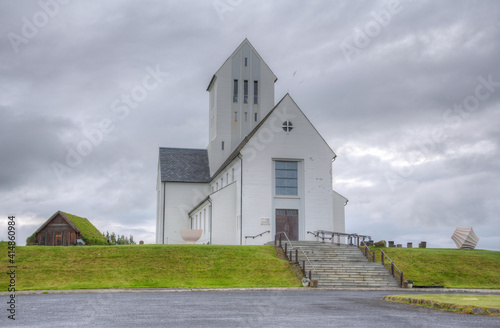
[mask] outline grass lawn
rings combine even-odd
[[[463,313],[488,314],[500,315],[500,295],[469,295],[445,294],[413,295],[391,295],[384,298],[386,300],[398,302],[416,304],[441,309],[450,310]]]
[[[500,252],[496,251],[478,250],[444,249],[400,248],[393,247],[389,248],[382,248],[385,252],[396,264],[404,273],[405,279],[412,279],[416,285],[443,285],[447,288],[500,288]],[[376,259],[380,262],[380,252],[377,252]]]
[[[32,246],[16,247],[16,261],[17,267],[16,290],[64,289],[115,288],[205,287],[297,287],[301,285],[286,261],[280,260],[277,256],[273,246],[227,246],[205,245],[124,245],[120,246],[92,246],[60,247]],[[7,255],[0,259],[1,272],[7,272]],[[0,290],[7,290],[7,277],[5,273],[0,281]],[[7,254],[7,244],[2,242],[1,249],[3,254]]]

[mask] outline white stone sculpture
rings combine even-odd
[[[472,229],[472,227],[467,228],[463,228],[457,227],[451,238],[455,243],[459,249],[474,249],[477,244],[479,239]]]

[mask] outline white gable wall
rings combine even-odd
[[[312,235],[307,235],[306,231],[322,230],[333,230],[333,206],[332,173],[331,166],[334,153],[289,96],[287,95],[259,130],[242,150],[243,160],[243,235],[256,235],[269,229],[273,233],[254,239],[248,239],[247,244],[262,244],[273,239],[275,232],[275,208],[299,209],[299,240],[313,240]],[[290,160],[299,161],[299,193],[298,197],[275,196],[273,160]],[[288,133],[282,130],[282,123],[287,120],[293,123],[293,130]],[[270,218],[270,226],[261,225],[261,218]]]

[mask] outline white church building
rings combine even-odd
[[[348,203],[346,198],[332,190],[332,163],[337,156],[288,93],[276,105],[274,101],[274,83],[278,79],[246,38],[212,77],[207,89],[209,93],[209,143],[207,149],[160,148],[158,166],[156,244],[177,244],[184,243],[180,235],[180,229],[202,229],[202,235],[198,244],[261,245],[273,240],[276,233],[284,231],[291,240],[317,240],[309,231],[325,230],[345,233],[344,206]]]

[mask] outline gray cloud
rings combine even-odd
[[[480,100],[477,110],[458,113],[454,106],[475,95],[479,77],[500,81],[500,67],[497,63],[500,50],[500,5],[495,1],[468,2],[446,1],[401,1],[388,23],[371,32],[368,45],[359,48],[349,61],[342,49],[343,42],[355,45],[356,31],[365,31],[376,22],[375,16],[390,8],[390,1],[282,1],[271,2],[243,1],[231,5],[221,16],[211,2],[189,1],[180,2],[86,1],[61,5],[56,14],[15,50],[8,38],[9,32],[21,36],[25,18],[29,21],[43,9],[38,2],[5,2],[0,5],[0,168],[0,215],[16,214],[23,222],[20,239],[24,240],[36,227],[59,209],[91,218],[101,230],[134,235],[136,240],[154,241],[156,192],[157,146],[205,147],[208,141],[208,96],[205,90],[211,76],[244,38],[248,37],[279,79],[276,85],[276,101],[288,91],[339,156],[333,165],[335,189],[350,199],[347,209],[347,230],[370,234],[376,239],[418,242],[426,238],[435,247],[453,247],[450,237],[456,225],[473,226],[480,238],[479,248],[498,249],[500,225],[497,215],[500,192],[496,184],[500,170],[499,149],[500,87],[495,87],[487,99]],[[128,94],[141,83],[148,70],[158,66],[166,77],[121,119],[113,109],[113,102]],[[112,131],[103,135],[79,164],[64,173],[62,182],[53,171],[53,162],[67,165],[68,148],[75,150],[104,122],[111,122]],[[430,141],[437,132],[447,138]]]

